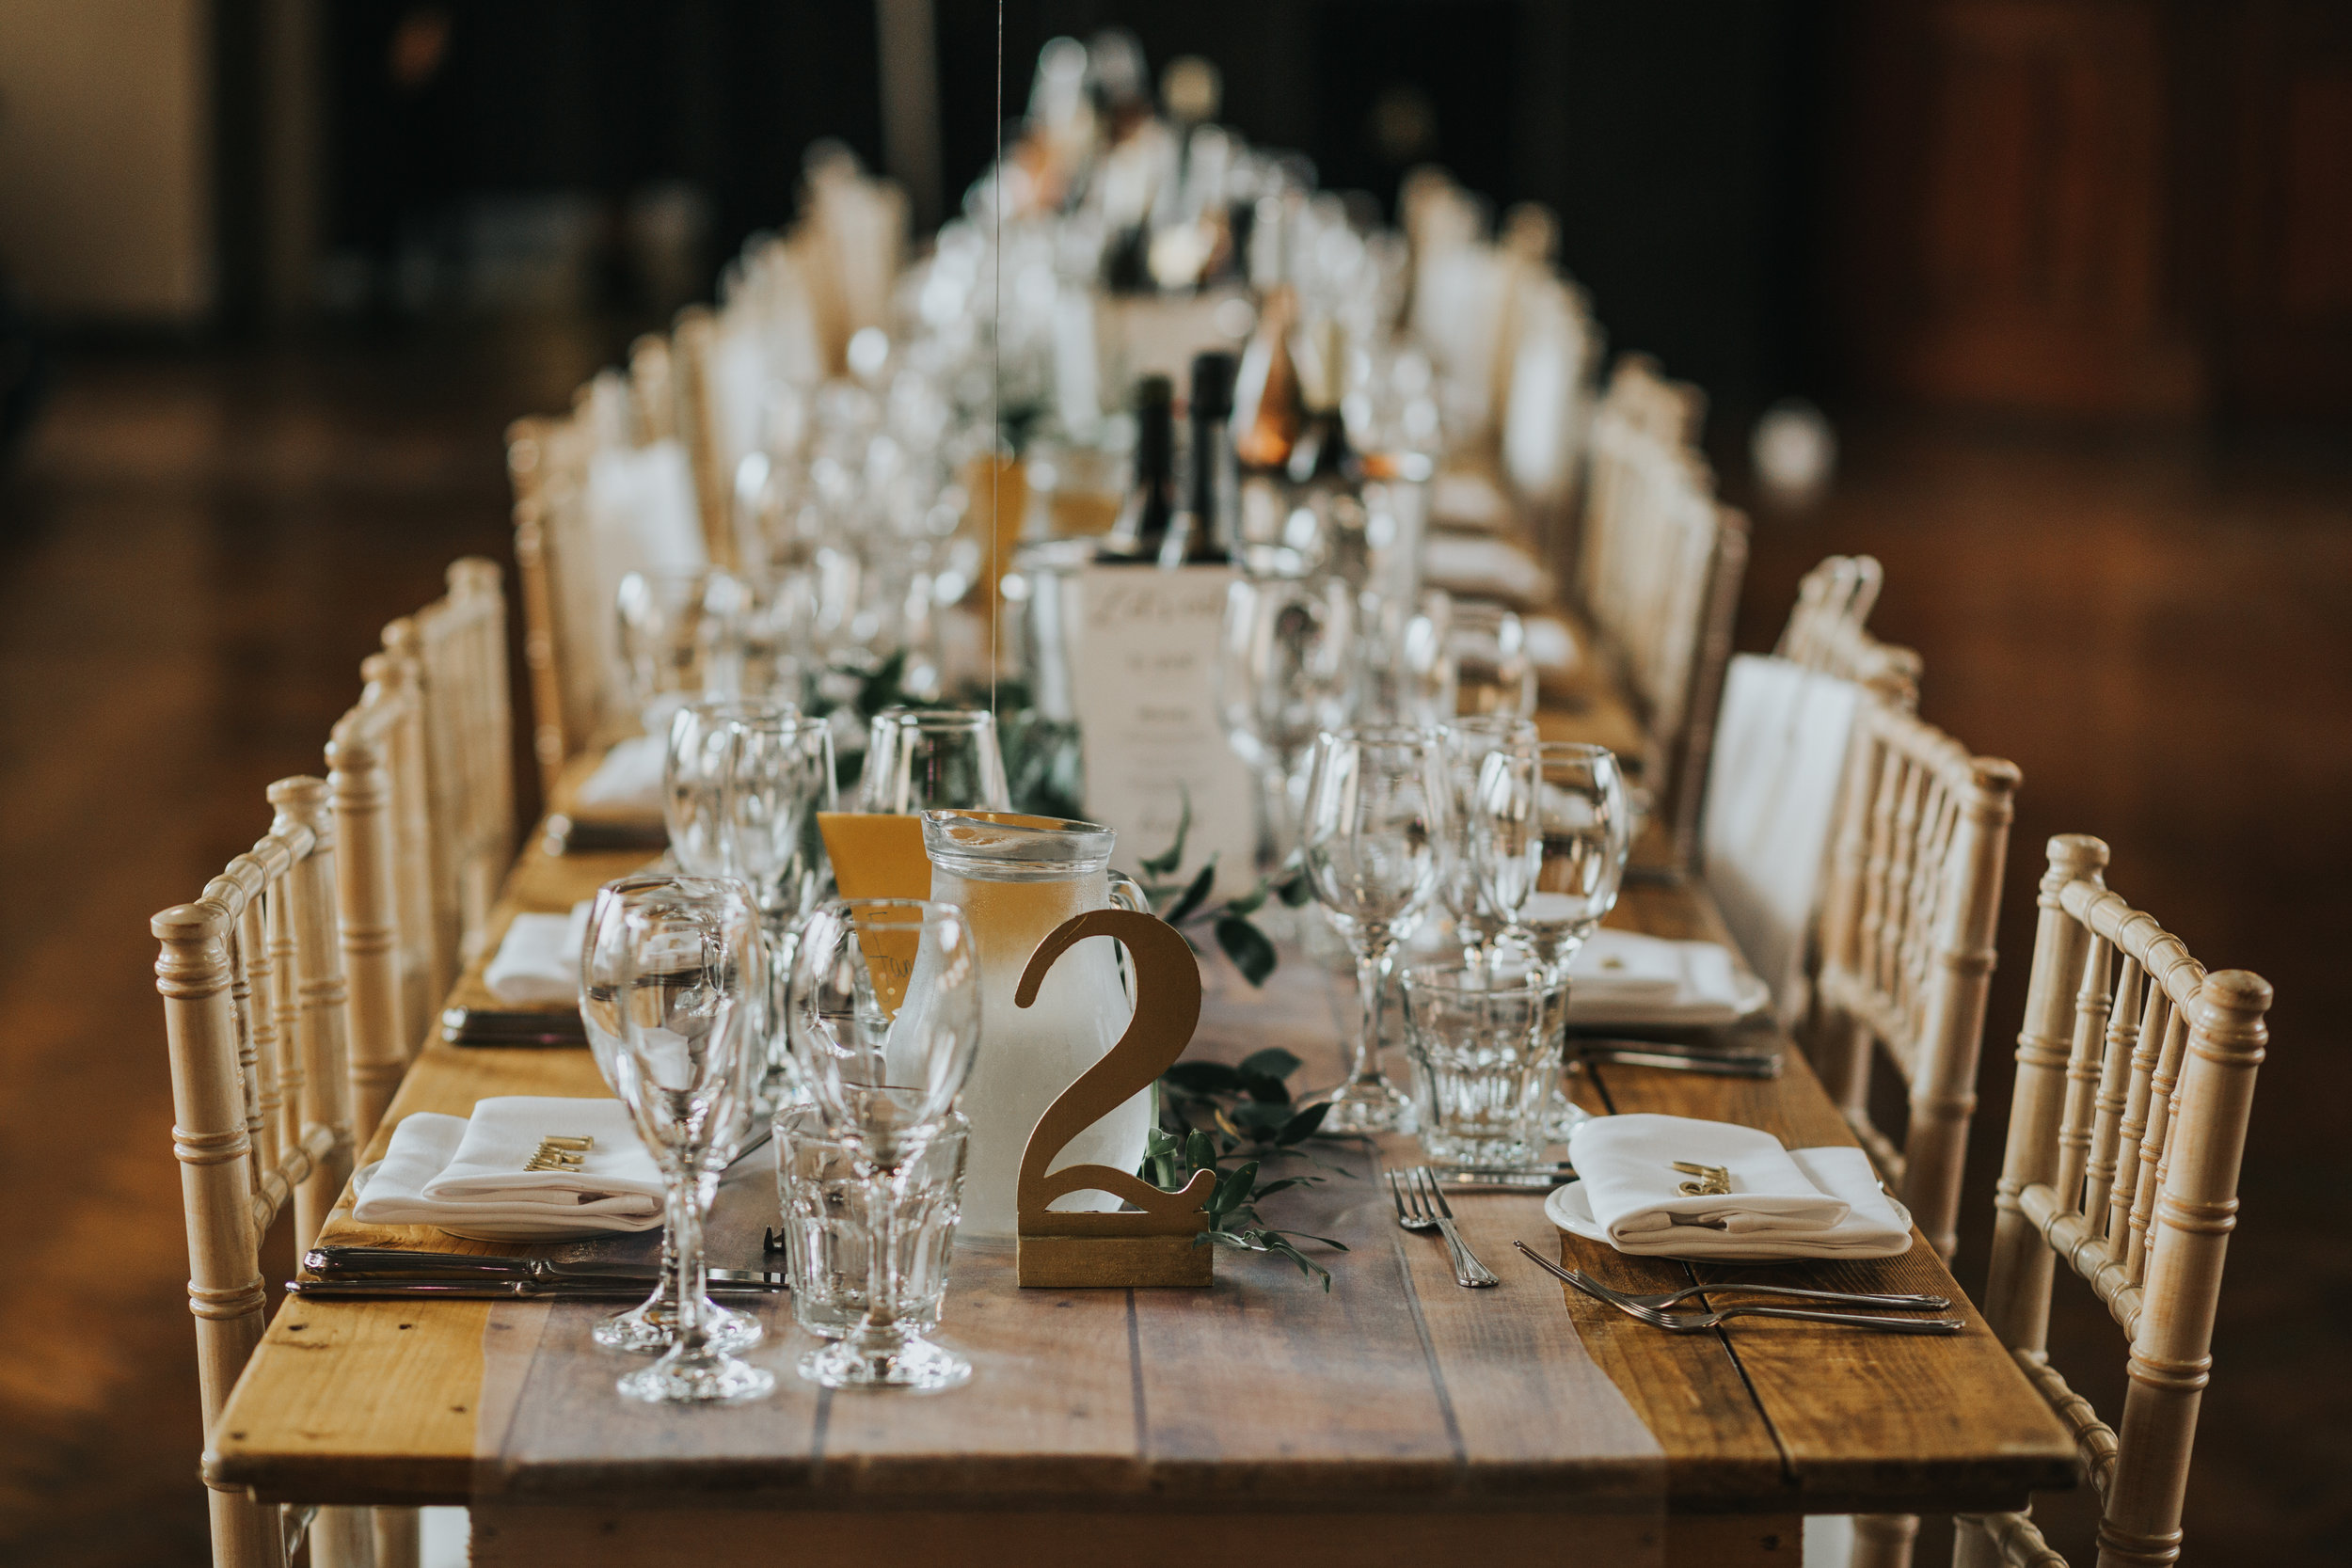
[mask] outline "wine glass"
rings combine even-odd
[[[969,1379],[969,1361],[924,1338],[911,1281],[902,1276],[898,1228],[922,1218],[909,1212],[920,1196],[909,1189],[910,1173],[950,1121],[979,1044],[981,1009],[978,953],[972,932],[957,906],[927,900],[864,899],[830,901],[809,918],[795,964],[790,1033],[803,1075],[825,1119],[850,1149],[872,1227],[865,1313],[842,1338],[805,1356],[801,1374],[828,1387],[948,1387]]]
[[[1538,683],[1534,659],[1527,647],[1524,626],[1517,613],[1504,606],[1486,602],[1454,600],[1444,641],[1454,672],[1456,713],[1470,715],[1496,714],[1525,719],[1534,717]]]
[[[646,735],[661,736],[677,706],[701,697],[733,695],[740,689],[743,638],[741,628],[749,596],[740,581],[715,568],[633,571],[624,576],[617,590],[618,652],[626,690],[642,719]]]
[[[736,751],[736,722],[798,715],[789,703],[763,696],[751,698],[716,697],[689,702],[675,711],[669,721],[663,777],[663,815],[672,857],[678,870],[691,876],[719,877],[737,875],[728,864],[723,839],[726,790]]]
[[[1443,590],[1429,589],[1411,598],[1367,592],[1359,599],[1365,646],[1362,667],[1364,689],[1358,705],[1357,721],[1436,725],[1445,724],[1455,715],[1456,675],[1450,636],[1452,599]]]
[[[1332,1105],[1323,1125],[1331,1131],[1359,1132],[1405,1129],[1410,1103],[1379,1071],[1377,1056],[1382,992],[1397,944],[1437,890],[1440,848],[1448,832],[1449,800],[1438,736],[1426,728],[1397,726],[1345,729],[1318,736],[1302,814],[1301,842],[1306,870],[1314,893],[1354,947],[1363,1021],[1348,1079],[1327,1097]]]
[[[733,1402],[759,1397],[772,1390],[773,1375],[736,1358],[732,1349],[757,1337],[758,1324],[740,1316],[712,1321],[702,1227],[720,1175],[751,1125],[746,1110],[759,1071],[764,955],[754,904],[741,883],[713,879],[642,876],[606,886],[596,896],[583,947],[580,1005],[595,1058],[664,1177],[667,1193],[662,1312],[626,1314],[597,1329],[598,1341],[633,1348],[667,1344],[660,1360],[618,1381],[620,1393],[650,1402]]]
[[[1260,868],[1270,872],[1286,860],[1295,833],[1298,790],[1317,733],[1344,723],[1352,711],[1356,649],[1356,597],[1339,578],[1245,578],[1231,586],[1216,673],[1217,701],[1229,741],[1260,780],[1264,816]]]
[[[1476,817],[1476,796],[1482,764],[1487,756],[1515,743],[1534,743],[1539,736],[1533,720],[1492,714],[1454,718],[1440,732],[1451,814],[1440,861],[1439,901],[1452,916],[1467,965],[1475,970],[1482,968],[1504,922],[1480,892],[1475,846],[1472,839]]]
[[[929,810],[1010,810],[1010,797],[993,715],[982,710],[916,709],[892,706],[873,716],[856,807],[863,813],[912,814]]]
[[[1553,977],[1566,981],[1577,952],[1616,903],[1630,843],[1631,813],[1616,756],[1604,747],[1555,742],[1515,742],[1487,755],[1480,767],[1471,843],[1481,895],[1506,923],[1505,939],[1524,947]],[[1561,1093],[1554,1096],[1549,1131],[1557,1138],[1587,1117]]]

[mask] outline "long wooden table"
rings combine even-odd
[[[1548,1550],[1572,1534],[1592,1560],[1660,1560],[1681,1562],[1794,1561],[1801,1513],[2002,1510],[2074,1482],[2074,1446],[1923,1242],[1897,1260],[1737,1270],[1630,1258],[1554,1231],[1523,1196],[1457,1197],[1465,1231],[1507,1288],[1473,1293],[1454,1290],[1434,1242],[1396,1251],[1405,1280],[1348,1288],[1420,1292],[1414,1315],[1438,1395],[1427,1418],[1378,1399],[1338,1412],[1263,1401],[1221,1366],[1236,1334],[1279,1334],[1283,1354],[1344,1364],[1362,1348],[1336,1329],[1346,1317],[1300,1313],[1295,1326],[1231,1317],[1190,1345],[1208,1395],[1190,1414],[1216,1440],[1168,1424],[1195,1380],[1136,1327],[1231,1291],[1231,1270],[1212,1292],[1043,1291],[988,1287],[992,1321],[945,1323],[999,1346],[1010,1333],[1050,1386],[1067,1336],[1094,1337],[1112,1374],[1089,1386],[961,1391],[903,1403],[930,1423],[917,1443],[896,1432],[864,1453],[837,1402],[830,1446],[759,1504],[631,1491],[627,1454],[576,1507],[517,1506],[477,1496],[477,1420],[492,1302],[285,1302],[229,1402],[206,1460],[209,1477],[269,1500],[356,1504],[475,1503],[477,1562],[664,1561],[781,1542],[774,1509],[792,1509],[791,1542],[840,1563],[1033,1559],[1176,1564],[1209,1549],[1204,1535],[1169,1528],[1169,1515],[1263,1529],[1243,1516],[1270,1510],[1314,1514],[1314,1528],[1283,1533],[1284,1557],[1353,1563],[1421,1561],[1473,1540],[1481,1551]],[[1916,1338],[1749,1320],[1703,1336],[1669,1336],[1543,1280],[1508,1248],[1513,1237],[1559,1245],[1561,1258],[1625,1289],[1658,1290],[1721,1276],[1950,1295],[1971,1326],[1954,1338]],[[1606,1066],[1582,1081],[1581,1097],[1597,1111],[1659,1111],[1756,1125],[1793,1146],[1851,1142],[1844,1121],[1793,1048],[1780,1078],[1758,1081]],[[1613,1384],[1663,1451],[1658,1517],[1597,1520],[1585,1477],[1528,1402],[1573,1400],[1583,1357]],[[604,1094],[585,1050],[451,1047],[425,1046],[363,1160],[379,1157],[394,1122],[418,1110],[464,1114],[489,1094]],[[492,936],[519,910],[558,911],[644,861],[644,853],[550,855],[534,836],[505,889]],[[1723,939],[1719,917],[1694,885],[1629,887],[1613,923],[1666,936]],[[426,1229],[358,1227],[345,1197],[324,1240],[493,1251]],[[1496,1393],[1496,1358],[1519,1358],[1503,1369],[1523,1398]],[[986,1430],[958,1423],[986,1402]]]

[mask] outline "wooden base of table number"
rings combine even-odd
[[[1153,916],[1135,911],[1101,910],[1075,916],[1050,934],[1031,957],[1015,994],[1016,1006],[1028,1006],[1052,963],[1075,942],[1108,935],[1129,949],[1135,982],[1135,1013],[1121,1039],[1049,1106],[1031,1133],[1017,1180],[1018,1283],[1023,1288],[1207,1287],[1213,1283],[1214,1248],[1194,1242],[1208,1225],[1204,1205],[1215,1186],[1215,1173],[1199,1170],[1179,1193],[1155,1188],[1130,1172],[1089,1164],[1047,1169],[1074,1135],[1152,1085],[1187,1047],[1200,1017],[1201,990],[1197,959],[1180,933]],[[1054,1201],[1076,1192],[1104,1192],[1129,1206],[1115,1212],[1054,1212]]]

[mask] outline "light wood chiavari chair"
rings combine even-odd
[[[339,865],[336,879],[339,942],[347,1004],[346,1040],[350,1086],[349,1121],[354,1147],[364,1146],[383,1117],[417,1046],[431,1001],[418,1002],[430,976],[430,927],[413,924],[429,899],[425,858],[409,858],[423,812],[424,738],[419,693],[411,665],[379,654],[362,664],[366,683],[361,700],[335,724],[326,752]]]
[[[424,786],[408,816],[425,839],[412,864],[429,868],[429,998],[439,998],[476,953],[497,890],[513,858],[516,816],[503,576],[494,562],[469,556],[453,563],[446,573],[447,593],[414,615],[390,623],[383,633],[388,655],[407,666],[418,695]]]
[[[1904,708],[1915,708],[1923,661],[1915,650],[1881,641],[1865,628],[1883,584],[1883,568],[1869,556],[1834,556],[1826,558],[1802,579],[1798,597],[1774,653],[1799,665],[1851,680]]]
[[[1856,709],[1820,926],[1821,957],[1815,990],[1817,1058],[1829,1090],[1927,1238],[1946,1259],[1951,1258],[1991,971],[2007,842],[2020,772],[2007,760],[1972,755],[1955,739],[1883,699],[1865,698]],[[1872,1068],[1883,1054],[1906,1085],[1910,1117],[1901,1148],[1876,1126],[1868,1108]]]
[[[2057,1413],[2074,1430],[2086,1478],[2101,1503],[2098,1562],[2105,1568],[2170,1564],[2180,1558],[2182,1507],[2229,1237],[2237,1220],[2237,1183],[2257,1070],[2265,1053],[2270,985],[2247,971],[2206,972],[2181,942],[2105,886],[2107,846],[2084,834],[2050,840],[2003,1170],[1996,1190],[1997,1215],[1984,1317]],[[2090,1287],[2129,1339],[2129,1386],[2120,1430],[2107,1426],[2047,1360],[2046,1338],[2053,1277],[2061,1259]],[[2026,1513],[1961,1516],[1954,1558],[1960,1568],[2063,1568]]]
[[[208,884],[197,901],[165,910],[151,924],[162,948],[155,971],[165,1007],[174,1096],[174,1148],[181,1164],[204,1428],[209,1449],[215,1419],[241,1370],[262,1337],[266,1301],[260,1250],[277,1219],[291,1207],[297,1253],[310,1242],[348,1179],[353,1157],[352,1101],[330,791],[325,780],[282,779],[267,791],[276,814],[267,834]],[[373,1560],[373,1534],[367,1510],[321,1509],[313,1519],[215,1485],[210,1495],[214,1560],[222,1568],[278,1568],[308,1530],[311,1560],[325,1568],[347,1568]]]
[[[1675,865],[1686,868],[1695,861],[1700,808],[1747,548],[1746,518],[1715,499],[1712,473],[1693,445],[1705,401],[1695,389],[1665,380],[1644,356],[1622,356],[1592,422],[1578,576],[1580,604],[1643,713],[1647,753],[1639,759],[1641,782],[1666,831]]]

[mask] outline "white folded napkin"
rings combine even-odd
[[[521,913],[515,916],[484,975],[485,986],[501,1001],[516,1006],[551,1006],[578,1003],[580,961],[593,901],[582,900],[566,914]]]
[[[1426,541],[1423,553],[1423,579],[1430,586],[1442,588],[1459,597],[1495,598],[1521,606],[1546,603],[1551,598],[1552,576],[1527,551],[1515,544],[1494,537],[1436,534]]]
[[[1569,1155],[1581,1180],[1547,1198],[1546,1214],[1563,1228],[1634,1255],[1759,1260],[1782,1258],[1874,1258],[1899,1255],[1911,1246],[1910,1215],[1880,1189],[1867,1156],[1858,1148],[1832,1147],[1788,1150],[1768,1132],[1732,1124],[1649,1114],[1599,1117],[1580,1125],[1569,1139]],[[1674,1167],[1677,1161],[1723,1167],[1729,1172],[1730,1194],[1684,1196],[1679,1187],[1697,1179]]]
[[[1569,1021],[1583,1025],[1705,1027],[1731,1022],[1760,1008],[1770,998],[1766,988],[1721,943],[1677,941],[1605,927],[1587,940],[1570,969]]]
[[[659,816],[662,809],[666,739],[647,735],[627,738],[612,746],[588,779],[581,784],[576,798],[579,805],[612,812],[625,812]]]
[[[1560,617],[1533,613],[1522,618],[1526,652],[1538,670],[1539,677],[1564,677],[1573,673],[1581,659],[1577,641],[1571,627]]]
[[[662,1222],[663,1190],[658,1169],[638,1138],[625,1107],[613,1100],[497,1096],[479,1102],[471,1118],[416,1112],[396,1125],[386,1155],[369,1176],[354,1208],[354,1218],[364,1225],[431,1225],[461,1235],[499,1240],[533,1240],[653,1228]],[[548,1135],[588,1136],[594,1140],[578,1170],[532,1173],[524,1168]]]

